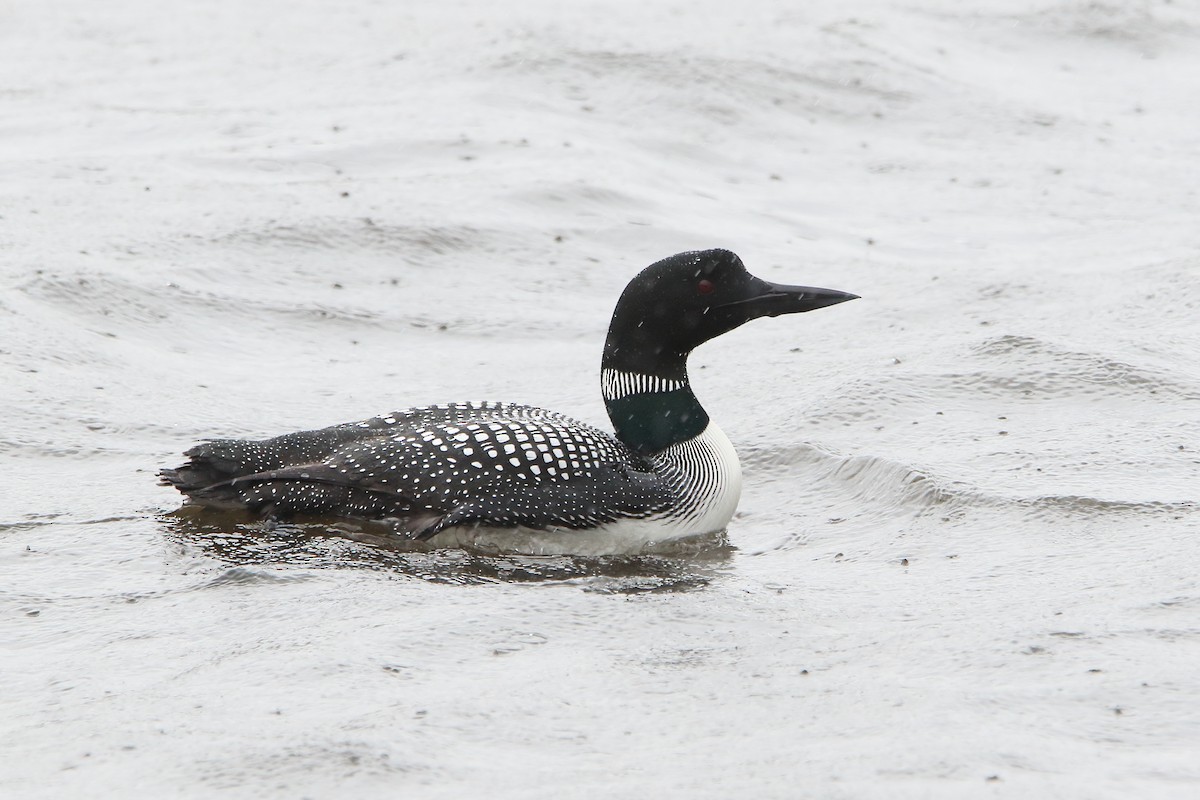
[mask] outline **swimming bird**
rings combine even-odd
[[[412,539],[459,545],[474,532],[559,534],[569,541],[604,535],[649,544],[722,531],[733,516],[741,494],[741,468],[732,444],[699,403],[688,380],[687,359],[694,348],[755,318],[805,312],[854,299],[858,296],[835,290],[769,283],[750,274],[736,254],[723,249],[679,253],[650,265],[633,278],[619,298],[608,331],[601,364],[601,390],[616,435],[558,413],[530,406],[495,402],[445,404],[408,409],[365,420],[259,440],[215,439],[188,449],[185,465],[160,471],[161,485],[173,486],[199,506],[244,510],[275,520],[311,515],[386,521],[394,531]]]

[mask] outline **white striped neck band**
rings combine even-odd
[[[686,388],[689,383],[685,380],[664,378],[654,375],[629,372],[609,368],[601,369],[602,394],[606,400],[614,400],[637,394],[670,392]]]

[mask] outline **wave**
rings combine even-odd
[[[1200,388],[1162,372],[1139,366],[1101,354],[1071,349],[1030,336],[1004,335],[986,340],[975,345],[971,351],[989,362],[998,362],[1007,369],[987,373],[954,375],[950,376],[984,389],[989,388],[1011,394],[1047,396],[1121,392],[1138,395],[1155,395],[1193,401],[1200,400]]]
[[[442,256],[472,252],[494,253],[501,252],[520,252],[522,248],[521,232],[468,226],[420,226],[378,222],[365,217],[351,220],[328,218],[306,219],[303,225],[269,224],[259,228],[247,228],[216,235],[209,242],[220,248],[260,250],[277,259],[280,250],[328,250],[339,254],[371,252],[397,257],[410,264],[422,265],[432,261],[440,263]]]
[[[1173,13],[1170,4],[1154,4],[1115,2],[1094,1],[1082,3],[1059,3],[1045,9],[1010,15],[1012,19],[1021,24],[1023,30],[1037,31],[1056,36],[1136,44],[1142,48],[1165,45],[1174,39],[1184,43],[1195,31],[1195,27],[1180,13]]]
[[[370,287],[349,297],[332,288],[313,289],[309,300],[292,293],[248,295],[245,291],[219,291],[173,282],[144,282],[109,274],[39,274],[17,286],[20,293],[57,317],[74,320],[74,326],[54,325],[54,335],[69,338],[73,326],[77,341],[46,351],[44,343],[30,342],[27,358],[114,368],[121,363],[109,342],[104,346],[90,344],[96,334],[111,340],[129,338],[159,344],[165,339],[183,346],[192,341],[213,340],[228,345],[232,331],[254,331],[261,347],[264,334],[281,338],[327,338],[332,325],[348,336],[370,329],[398,333],[412,332],[469,337],[494,334],[501,327],[510,338],[538,338],[550,332],[563,336],[563,314],[548,314],[541,318],[524,316],[518,304],[505,304],[483,317],[455,303],[429,303],[429,292],[387,294]],[[93,335],[78,341],[78,334]]]
[[[1088,519],[1118,517],[1135,517],[1192,514],[1200,507],[1195,500],[1173,502],[1111,498],[1072,494],[1034,494],[1026,496],[993,492],[965,481],[950,479],[916,467],[877,456],[836,454],[811,445],[795,445],[786,447],[749,450],[743,453],[742,461],[750,483],[786,482],[791,486],[802,486],[804,492],[821,496],[825,507],[852,509],[856,515],[879,514],[889,516],[905,513],[915,516],[935,514],[945,517],[980,509],[1016,512],[1019,516]]]
[[[902,375],[877,372],[871,376],[847,381],[803,414],[806,421],[824,427],[872,422],[891,425],[906,417],[929,424],[933,413],[944,427],[937,428],[941,435],[978,436],[980,431],[972,426],[1008,407],[1016,413],[1034,403],[1071,404],[1079,416],[1079,423],[1107,424],[1106,414],[1117,414],[1120,424],[1132,424],[1129,408],[1133,402],[1160,416],[1167,402],[1175,413],[1186,413],[1187,404],[1200,403],[1200,386],[1185,373],[1138,365],[1101,353],[1076,350],[1033,337],[1006,335],[979,342],[957,361],[961,369],[918,371],[915,367]],[[1053,424],[1061,415],[1038,416],[1039,424]]]
[[[561,96],[567,100],[579,94],[578,86],[594,85],[597,80],[624,87],[622,106],[643,122],[649,110],[654,115],[701,117],[705,124],[734,125],[747,116],[783,113],[803,116],[849,119],[875,118],[882,108],[904,107],[912,102],[913,83],[927,77],[918,70],[850,38],[851,50],[845,57],[821,60],[799,69],[787,63],[769,63],[764,59],[725,58],[688,52],[616,52],[566,48],[544,57],[532,58],[526,53],[501,57],[494,66],[499,73],[536,80],[541,87],[558,84]],[[703,102],[697,102],[698,90],[702,92]]]
[[[181,318],[191,316],[202,317],[215,326],[214,320],[232,317],[253,317],[258,320],[264,314],[288,318],[334,322],[342,321],[360,325],[377,319],[378,315],[371,311],[349,307],[311,304],[307,305],[290,296],[271,301],[250,298],[242,294],[219,292],[186,287],[173,283],[148,284],[106,273],[60,274],[39,275],[22,283],[17,289],[29,298],[79,318],[106,324],[108,329],[119,325],[141,329],[175,325]]]

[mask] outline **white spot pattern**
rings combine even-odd
[[[502,527],[519,525],[588,528],[623,516],[652,514],[671,504],[668,487],[655,479],[650,462],[633,454],[612,435],[559,414],[532,407],[497,403],[464,403],[411,409],[360,422],[292,434],[261,441],[219,440],[198,446],[188,453],[193,461],[179,471],[191,469],[198,477],[184,480],[193,498],[212,497],[214,503],[277,513],[331,514],[373,518],[420,519],[421,525],[480,524]],[[572,444],[572,456],[554,454],[549,441]],[[472,434],[464,443],[461,433]]]
[[[740,469],[730,443],[713,424],[701,435],[647,458],[635,455],[611,434],[556,413],[533,407],[495,403],[468,403],[417,408],[360,422],[257,441],[219,440],[200,445],[187,453],[193,460],[176,472],[193,499],[271,513],[335,514],[342,516],[396,519],[398,527],[417,535],[430,535],[449,527],[522,528],[545,530],[609,528],[640,520],[655,527],[657,540],[721,530],[731,517],[740,493]],[[236,466],[234,476],[215,476],[215,464]],[[460,434],[470,430],[479,447],[466,446]],[[196,472],[195,485],[185,486],[188,469]]]

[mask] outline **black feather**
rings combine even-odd
[[[189,449],[187,464],[160,472],[162,484],[175,486],[197,504],[280,516],[324,514],[395,520],[397,527],[415,538],[427,539],[451,526],[469,526],[583,529],[630,516],[646,516],[669,505],[674,495],[648,463],[606,432],[552,412],[527,406],[486,403],[428,407],[403,411],[369,420],[262,440],[213,440]]]

